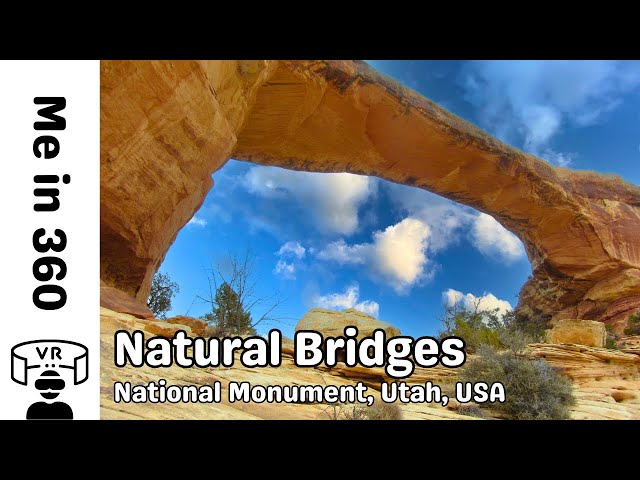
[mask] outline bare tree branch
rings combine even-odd
[[[271,322],[288,324],[282,320],[286,318],[275,315],[279,307],[285,303],[285,299],[281,298],[278,292],[266,296],[258,295],[256,291],[259,284],[259,279],[255,273],[256,258],[249,247],[241,257],[230,252],[223,261],[212,264],[210,268],[205,269],[209,291],[209,299],[197,294],[195,299],[210,306],[210,312],[205,315],[209,321],[215,321],[222,330],[234,327],[226,324],[233,319],[238,319],[249,313],[247,329],[252,330],[260,324],[267,324]],[[218,292],[226,284],[237,300],[233,304],[231,311],[229,311],[229,305],[218,305]]]

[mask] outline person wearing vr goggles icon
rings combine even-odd
[[[67,384],[63,376],[69,376],[73,372],[73,385],[81,384],[88,379],[88,350],[84,345],[74,342],[63,340],[37,340],[18,344],[12,348],[12,379],[19,384],[27,386],[33,371],[37,376],[34,385],[44,400],[33,403],[27,410],[26,419],[73,419],[73,410],[66,402],[56,400]]]

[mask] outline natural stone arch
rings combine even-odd
[[[177,234],[203,202],[212,185],[211,174],[231,158],[304,171],[361,173],[425,189],[490,214],[523,241],[534,275],[521,289],[518,309],[533,318],[593,318],[620,326],[628,314],[640,307],[640,188],[615,176],[555,167],[505,144],[361,62],[345,61],[239,61],[101,62],[101,277],[104,282],[145,300],[152,277]]]

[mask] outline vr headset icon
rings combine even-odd
[[[40,371],[45,370],[43,377],[38,378],[34,384],[37,390],[62,390],[65,386],[65,381],[56,374],[57,369],[73,369],[74,386],[86,381],[88,377],[88,349],[80,343],[64,340],[34,340],[28,342],[24,342],[14,346],[11,351],[11,377],[13,381],[22,385],[28,385],[29,371],[36,369]]]

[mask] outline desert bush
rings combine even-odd
[[[478,350],[478,357],[471,360],[461,375],[463,382],[485,382],[489,384],[499,382],[504,385],[506,398],[504,403],[496,402],[492,404],[492,408],[505,413],[508,418],[521,420],[528,419],[546,420],[555,419],[570,419],[569,407],[575,403],[570,380],[562,376],[546,362],[540,359],[532,359],[509,352],[499,353],[489,346],[483,345]]]
[[[482,310],[478,308],[468,309],[458,304],[447,308],[441,320],[444,327],[440,334],[441,337],[450,336],[458,336],[465,340],[467,352],[475,352],[482,345],[487,345],[499,349],[506,349],[518,355],[524,354],[528,344],[544,341],[544,328],[537,323],[529,320],[511,311],[501,315],[498,309],[492,310]]]
[[[460,404],[457,409],[457,413],[462,415],[469,416],[477,418],[486,418],[487,416],[478,404],[474,403],[467,403],[465,404]]]
[[[523,354],[526,350],[527,345],[533,343],[540,343],[544,342],[546,332],[543,326],[539,323],[516,313],[515,311],[509,311],[498,321],[490,326],[497,330],[500,338],[501,345],[515,354]]]
[[[605,347],[609,349],[618,349],[617,343],[618,337],[614,331],[612,325],[608,324],[605,325],[606,333],[606,338]]]
[[[398,405],[394,404],[387,403],[380,401],[375,403],[370,407],[365,407],[365,416],[367,420],[402,420],[402,411]]]
[[[630,315],[627,322],[627,326],[624,330],[624,335],[640,335],[640,312],[636,312],[635,314]]]
[[[324,411],[331,420],[402,420],[402,412],[399,406],[395,404],[391,404],[380,401],[375,403],[370,407],[362,404],[330,403]]]
[[[616,342],[616,340],[612,338],[607,336],[605,346],[605,348],[610,349],[618,349]]]
[[[484,344],[496,347],[500,347],[500,338],[498,332],[490,326],[490,323],[499,322],[497,311],[492,311],[470,310],[457,305],[447,308],[443,317],[442,322],[444,327],[440,334],[441,337],[450,336],[462,337],[465,341],[467,351],[474,351]]]

